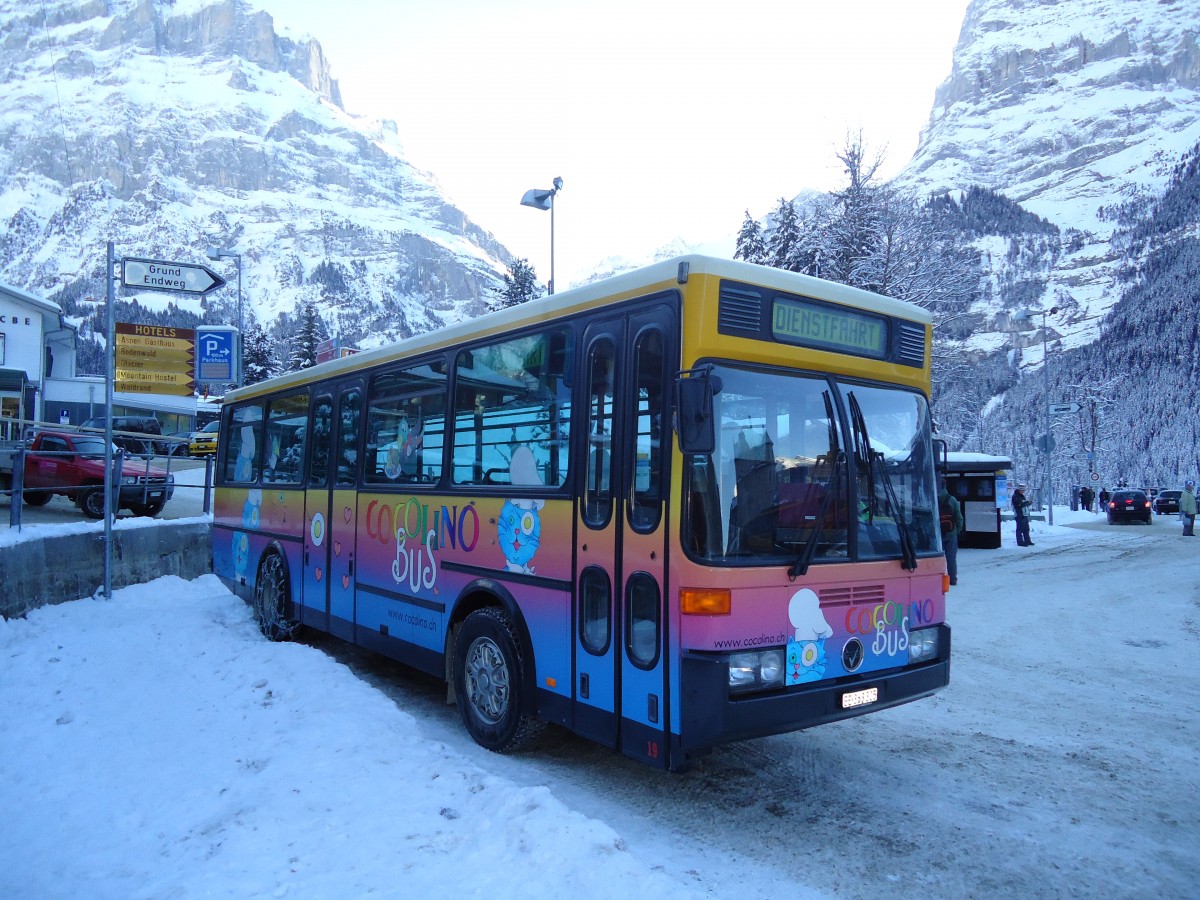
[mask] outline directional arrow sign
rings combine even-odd
[[[189,396],[194,388],[194,330],[174,327],[121,323],[115,323],[115,365],[118,391],[124,391]]]
[[[190,397],[195,391],[195,384],[188,374],[180,373],[148,372],[117,369],[114,389],[119,392],[148,393]]]
[[[1071,403],[1050,404],[1049,409],[1051,414],[1063,414],[1076,413],[1081,410],[1080,404],[1076,402],[1069,402]]]
[[[202,295],[225,285],[225,280],[205,266],[175,262],[129,258],[122,258],[122,284],[126,287],[138,289],[188,293]]]

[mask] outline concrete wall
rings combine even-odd
[[[22,542],[0,550],[0,616],[11,619],[37,607],[92,596],[104,587],[104,534],[92,532]],[[211,542],[211,524],[174,524],[164,522],[158,526],[114,530],[111,581],[113,590],[132,584],[147,582],[163,575],[176,575],[189,580],[212,571]]]

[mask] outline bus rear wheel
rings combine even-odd
[[[291,608],[290,583],[285,563],[278,553],[270,552],[260,561],[254,591],[254,609],[262,634],[272,641],[283,641],[289,639],[296,631],[298,624],[289,614]]]
[[[455,694],[465,727],[475,741],[488,750],[503,752],[513,749],[536,729],[536,723],[525,715],[524,661],[512,619],[505,610],[486,606],[472,613],[466,618],[456,639],[454,672]]]

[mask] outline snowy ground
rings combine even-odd
[[[502,758],[474,746],[433,682],[320,637],[307,644],[270,644],[260,637],[246,608],[209,575],[189,583],[172,577],[118,591],[112,601],[80,600],[0,624],[0,805],[9,827],[0,845],[0,896],[7,898],[314,897],[713,897],[733,900],[824,897],[1194,897],[1200,873],[1199,765],[1200,539],[1183,538],[1176,519],[1156,518],[1152,526],[1106,526],[1088,514],[1057,510],[1055,527],[1034,523],[1035,548],[1012,547],[1011,523],[1000,551],[963,551],[949,612],[955,636],[952,685],[935,698],[816,730],[722,747],[686,775],[662,774],[552,728],[526,752]]]

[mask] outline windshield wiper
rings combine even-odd
[[[826,390],[822,394],[829,424],[829,457],[832,463],[830,473],[814,525],[807,538],[800,554],[788,571],[789,581],[806,574],[816,550],[817,540],[824,529],[824,525],[835,487],[840,481],[842,468],[845,464],[845,456],[841,449],[837,429],[837,420],[834,413],[830,392]]]
[[[814,556],[819,536],[824,532],[824,524],[833,498],[836,485],[841,483],[842,468],[845,464],[845,454],[839,449],[834,456],[830,477],[820,503],[816,519],[798,558],[788,570],[789,581],[806,574]]]
[[[874,475],[877,465],[886,498],[893,512],[893,520],[897,528],[902,557],[902,567],[910,572],[916,569],[916,555],[910,531],[903,518],[902,511],[882,453],[873,451],[863,413],[854,393],[849,392],[849,403],[852,421],[855,432],[856,451],[861,459],[864,452],[867,464],[868,488],[873,506],[875,495],[875,482]]]

